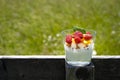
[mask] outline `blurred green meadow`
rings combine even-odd
[[[95,44],[95,49],[97,53],[97,55],[120,55],[120,0],[0,0],[0,55],[60,55],[64,54],[64,48],[63,48],[61,32],[62,31],[66,29],[69,29],[76,25],[80,26],[84,28],[91,29],[95,30],[97,32]]]

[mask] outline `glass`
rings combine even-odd
[[[90,44],[84,47],[83,47],[84,44],[79,44],[77,46],[75,44],[71,46],[76,46],[75,48],[74,47],[68,47],[68,46],[66,46],[66,41],[65,40],[67,35],[72,34],[74,33],[72,29],[66,30],[61,33],[63,34],[63,44],[64,44],[64,50],[65,50],[65,59],[67,63],[74,66],[85,66],[85,65],[88,65],[91,61],[93,50],[94,48],[95,35],[96,35],[96,32],[92,30],[88,30],[88,29],[86,29],[86,32],[90,32],[91,35],[92,35],[92,39]],[[83,46],[79,48],[76,48],[77,46]],[[87,43],[88,41],[85,41],[85,40],[82,42]]]

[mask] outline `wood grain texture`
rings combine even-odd
[[[110,58],[108,59],[93,59],[92,62],[94,63],[95,67],[95,80],[120,80],[120,58],[115,59],[117,58]]]
[[[60,57],[62,58],[26,58],[28,59],[22,58],[0,58],[0,80],[65,80],[65,62],[64,58]],[[112,57],[113,58],[93,58],[92,61],[95,66],[95,80],[120,80],[120,58],[116,58]]]

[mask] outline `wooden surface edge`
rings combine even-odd
[[[28,58],[37,59],[64,59],[66,57],[63,55],[56,55],[58,56],[52,55],[2,55],[1,54],[0,59],[9,58],[9,59],[16,58],[23,59],[21,58],[26,59],[30,59]],[[98,55],[96,56],[92,56],[93,59],[103,59],[116,58],[120,58],[120,55],[99,55],[101,56]]]

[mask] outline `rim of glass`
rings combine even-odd
[[[74,32],[73,29],[65,29],[67,30],[63,30],[61,33],[64,35],[66,35],[66,34]],[[96,35],[96,31],[91,29],[84,29],[87,31],[91,32],[91,33],[94,37]]]

